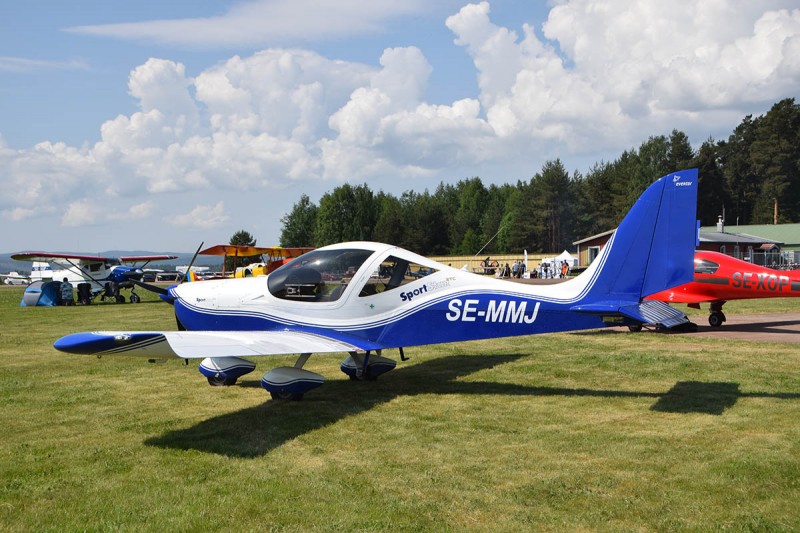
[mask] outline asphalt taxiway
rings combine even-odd
[[[715,337],[733,340],[742,340],[762,342],[800,343],[800,313],[769,313],[767,314],[727,314],[727,320],[721,327],[711,327],[707,321],[707,315],[693,314],[689,315],[690,320],[698,325],[698,331],[687,335]]]

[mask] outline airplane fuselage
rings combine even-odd
[[[697,170],[686,170],[658,179],[645,191],[591,265],[580,276],[563,283],[548,285],[519,284],[458,270],[392,245],[364,242],[339,243],[310,251],[263,277],[206,281],[175,286],[163,297],[174,305],[179,331],[124,332],[104,331],[75,333],[58,339],[53,345],[63,352],[101,356],[118,354],[202,360],[198,368],[212,385],[231,385],[256,367],[246,356],[300,354],[294,365],[273,368],[262,377],[261,384],[276,399],[298,399],[324,381],[323,376],[302,368],[312,353],[348,353],[339,368],[353,380],[372,380],[394,368],[396,363],[382,354],[384,349],[405,347],[440,343],[596,328],[609,325],[648,325],[668,327],[688,322],[685,314],[660,302],[642,302],[643,294],[654,293],[692,280],[691,263],[694,249]]]
[[[707,251],[696,251],[694,261],[694,277],[693,281],[650,295],[645,299],[673,303],[685,303],[694,308],[699,308],[701,303],[708,303],[710,308],[709,324],[717,327],[727,320],[722,310],[725,303],[732,300],[789,297],[800,297],[800,270],[782,271],[756,265],[717,252]]]
[[[382,347],[395,347],[600,327],[607,325],[600,316],[576,312],[569,310],[593,285],[595,278],[592,274],[557,285],[530,285],[498,280],[451,268],[415,255],[401,259],[409,261],[432,273],[418,278],[404,276],[401,285],[378,292],[370,290],[370,285],[383,283],[380,266],[391,253],[402,253],[389,246],[378,250],[360,266],[352,278],[330,279],[321,283],[329,293],[341,288],[341,295],[332,302],[316,295],[312,298],[278,297],[270,291],[270,276],[244,279],[217,280],[181,285],[172,289],[177,320],[188,330],[231,330],[235,328],[257,331],[291,329],[331,336],[345,340],[357,338]]]
[[[693,281],[650,296],[648,298],[674,303],[695,303],[744,299],[790,297],[800,296],[800,270],[777,270],[757,265],[716,252],[698,251],[695,255],[695,272]]]
[[[103,290],[105,282],[115,282],[121,287],[130,287],[132,279],[140,280],[144,272],[138,268],[121,265],[116,265],[105,263],[76,263],[72,264],[53,261],[52,263],[42,262],[34,262],[32,266],[31,279],[47,281],[52,280],[61,281],[65,278],[74,285],[81,283],[90,283],[93,291]]]

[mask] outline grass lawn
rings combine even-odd
[[[273,366],[293,364],[295,357],[256,358],[259,367],[234,387],[210,388],[193,363],[186,367],[177,359],[154,365],[140,358],[72,356],[55,352],[51,343],[63,334],[92,329],[173,329],[172,308],[143,294],[144,303],[64,308],[19,308],[22,288],[1,288],[0,293],[0,424],[0,531],[148,530],[403,531],[786,531],[800,529],[800,344],[729,342],[714,338],[607,330],[408,348],[409,360],[376,382],[351,382],[337,369],[344,356],[313,356],[305,367],[326,376],[326,384],[299,402],[274,402],[257,382]],[[800,298],[729,303],[726,312],[800,312]],[[705,321],[705,309],[695,319]]]

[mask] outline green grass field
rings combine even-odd
[[[410,360],[375,382],[350,382],[337,368],[343,356],[313,356],[305,368],[324,374],[328,381],[300,402],[274,402],[257,383],[272,366],[293,364],[294,357],[257,358],[259,368],[232,388],[210,388],[195,367],[175,360],[153,365],[142,359],[71,356],[55,352],[51,343],[62,334],[92,329],[173,329],[172,307],[148,298],[142,304],[57,308],[18,308],[22,288],[1,288],[0,293],[0,423],[0,531],[153,530],[408,531],[791,531],[800,527],[800,344],[729,342],[711,338],[608,330],[409,348]],[[728,303],[726,313],[800,311],[798,299]]]

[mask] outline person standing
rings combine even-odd
[[[69,306],[75,305],[73,289],[73,285],[68,281],[68,278],[64,277],[60,287],[61,303],[62,305]]]

